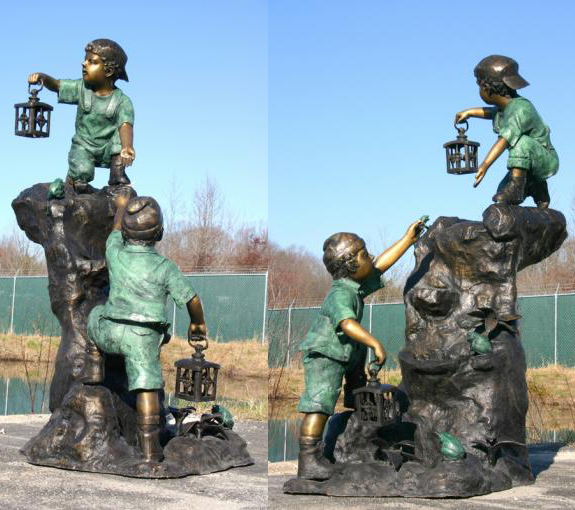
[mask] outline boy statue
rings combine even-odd
[[[78,194],[88,192],[88,183],[93,180],[95,167],[110,168],[109,185],[131,184],[125,172],[125,167],[130,166],[135,158],[133,139],[134,110],[130,99],[114,84],[118,79],[129,81],[125,68],[127,57],[120,45],[108,39],[97,39],[87,44],[85,51],[85,58],[82,64],[82,80],[57,80],[46,74],[37,72],[30,75],[27,81],[31,84],[42,83],[47,89],[58,93],[58,102],[78,105],[75,126],[76,130],[68,157],[69,165],[67,179]]]
[[[303,357],[305,388],[297,410],[306,414],[301,424],[299,444],[298,478],[321,480],[329,478],[333,471],[333,465],[324,457],[322,439],[325,423],[333,413],[340,394],[342,381],[345,375],[344,402],[345,407],[353,407],[353,390],[366,384],[365,365],[367,347],[374,349],[377,365],[383,365],[386,359],[386,352],[380,342],[361,326],[365,297],[383,287],[382,274],[394,264],[417,239],[425,224],[418,220],[411,225],[403,237],[375,259],[367,251],[365,243],[357,234],[341,232],[334,234],[325,241],[323,247],[323,262],[333,278],[332,288],[326,297],[317,318],[299,347]]]
[[[464,110],[456,114],[455,123],[461,123],[470,117],[474,117],[493,120],[493,128],[499,137],[476,172],[474,187],[478,186],[491,166],[506,148],[510,150],[507,165],[508,173],[499,185],[497,192],[493,198],[493,202],[520,205],[527,196],[532,196],[537,206],[543,209],[549,207],[550,199],[546,180],[557,173],[559,165],[558,156],[550,141],[550,129],[543,121],[530,101],[518,95],[516,91],[530,84],[518,74],[518,63],[507,56],[491,55],[480,61],[475,68],[474,73],[480,89],[480,97],[492,107],[484,108],[480,107]]]
[[[160,409],[159,392],[163,387],[160,354],[161,345],[169,340],[166,307],[167,294],[171,296],[179,307],[186,305],[190,319],[188,335],[206,336],[206,329],[201,301],[187,280],[174,263],[156,252],[153,245],[162,238],[163,231],[163,221],[161,209],[152,197],[137,197],[130,200],[124,195],[119,195],[116,200],[117,209],[113,229],[106,242],[106,262],[109,274],[110,290],[107,302],[93,308],[88,317],[88,337],[94,345],[90,345],[90,359],[97,361],[91,365],[81,382],[95,384],[101,383],[103,379],[103,359],[98,356],[98,349],[106,353],[118,354],[124,357],[129,389],[137,392],[136,401],[138,439],[145,461],[149,463],[162,461],[163,454],[159,439],[160,427]]]

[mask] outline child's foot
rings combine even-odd
[[[323,454],[323,444],[320,438],[300,438],[299,442],[300,450],[298,461],[298,477],[311,480],[328,480],[335,471],[335,466],[326,459]]]
[[[524,192],[526,179],[525,174],[519,175],[514,175],[510,172],[508,181],[504,188],[502,189],[496,194],[492,198],[495,203],[503,203],[513,205],[520,205],[524,200]]]
[[[118,166],[112,165],[110,169],[110,175],[108,183],[110,186],[121,185],[129,185],[131,182],[127,176],[125,172],[125,168],[122,166]]]

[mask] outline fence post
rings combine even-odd
[[[287,342],[287,346],[286,367],[289,366],[290,362],[290,358],[291,336],[291,323],[292,311],[295,300],[295,298],[294,298],[288,308],[288,321]]]
[[[554,361],[555,367],[557,364],[557,351],[558,329],[558,293],[560,285],[558,283],[556,290],[554,298]]]
[[[284,463],[287,459],[287,419],[285,419],[284,422],[284,453],[283,457]]]
[[[14,275],[13,280],[13,286],[11,314],[10,323],[10,328],[9,330],[10,334],[13,334],[14,309],[15,305],[16,279],[20,271],[20,267],[18,269]]]
[[[369,329],[369,333],[372,334],[372,320],[373,304],[371,301],[368,306],[369,306],[369,321],[368,325]],[[372,350],[368,349],[367,363],[369,364],[372,360]]]
[[[263,315],[262,336],[262,345],[265,343],[266,325],[267,303],[268,283],[268,272],[266,269],[265,276],[264,298]]]
[[[8,377],[6,387],[5,405],[5,411],[4,415],[7,415],[8,399],[8,392],[10,380]]]
[[[175,338],[177,336],[176,327],[176,303],[172,300],[173,310],[172,333]]]

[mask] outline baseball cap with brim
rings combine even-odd
[[[530,84],[518,73],[518,63],[512,58],[500,55],[490,55],[479,62],[475,68],[474,73],[478,78],[483,77],[501,81],[509,87],[515,90],[528,86]]]

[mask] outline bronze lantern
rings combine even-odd
[[[217,376],[220,365],[206,360],[202,351],[208,349],[208,339],[202,336],[191,336],[187,341],[195,350],[191,358],[182,359],[175,362],[176,372],[176,378],[175,397],[181,399],[193,402],[206,402],[215,400],[217,387]],[[203,346],[201,342],[206,342]]]
[[[38,94],[43,87],[41,83],[39,89],[31,89],[31,85],[28,87],[30,95],[28,102],[15,104],[15,134],[19,136],[35,138],[41,138],[48,137],[50,133],[50,126],[51,112],[54,108],[48,104],[39,101]]]
[[[458,135],[456,140],[445,143],[443,146],[446,150],[446,154],[447,172],[451,174],[455,174],[459,175],[472,173],[476,173],[478,168],[478,148],[480,143],[468,140],[465,134],[468,128],[468,124],[465,120],[466,128],[454,126],[458,130]]]
[[[369,370],[369,378],[366,386],[353,391],[358,422],[380,426],[394,425],[400,417],[401,413],[401,408],[399,399],[398,390],[395,386],[386,384],[380,384],[379,380],[377,376],[378,369],[372,368],[373,364]]]

